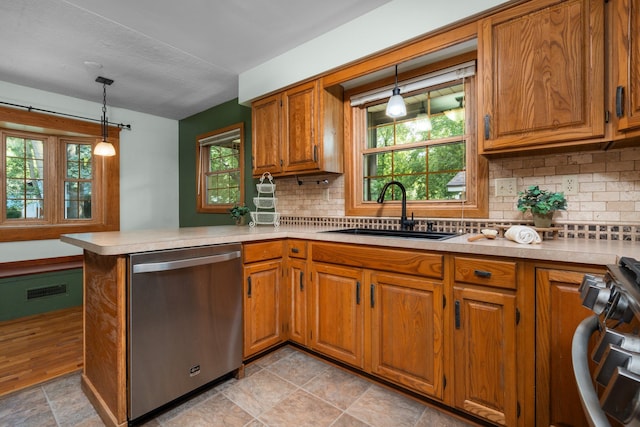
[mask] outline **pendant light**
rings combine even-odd
[[[99,76],[95,81],[103,84],[103,102],[101,123],[102,137],[101,141],[95,146],[94,151],[94,155],[103,156],[115,156],[116,152],[114,147],[108,140],[108,121],[106,115],[106,85],[111,85],[114,80]]]
[[[405,116],[407,113],[406,106],[403,98],[400,94],[400,90],[398,86],[398,67],[396,64],[395,69],[395,86],[392,92],[392,95],[389,100],[387,106],[386,111],[386,115],[393,118]]]

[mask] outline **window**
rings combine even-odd
[[[80,232],[117,230],[119,226],[119,157],[112,158],[93,157],[93,149],[100,134],[100,125],[37,113],[4,108],[0,108],[0,149],[2,176],[0,218],[0,241],[32,240],[58,238],[61,234]],[[109,139],[117,146],[118,140],[110,134]],[[118,132],[111,128],[112,133]]]
[[[461,66],[448,73],[432,72],[399,84],[407,109],[407,116],[396,119],[389,118],[385,113],[388,94],[380,89],[359,93],[357,89],[351,92],[351,121],[353,125],[351,147],[347,152],[350,179],[346,180],[347,189],[346,210],[348,215],[399,215],[399,208],[400,192],[396,186],[390,187],[383,206],[376,202],[385,183],[395,179],[406,187],[408,207],[418,216],[433,217],[486,216],[486,201],[481,201],[482,185],[486,185],[486,161],[477,157],[475,129],[472,106],[475,101],[474,92],[475,87],[474,66]]]
[[[425,91],[412,96],[407,96],[405,101],[408,111],[407,117],[395,121],[385,114],[386,103],[376,104],[366,108],[367,135],[365,147],[362,151],[363,167],[363,201],[373,201],[377,199],[384,184],[392,179],[402,183],[407,190],[407,200],[419,201],[460,199],[465,192],[458,187],[451,191],[448,183],[465,170],[466,141],[467,137],[464,132],[464,110],[455,116],[450,111],[458,109],[457,105],[452,108],[450,99],[459,99],[461,104],[464,97],[464,84],[459,83]],[[398,200],[395,192],[392,198]]]
[[[202,135],[197,137],[198,178],[197,207],[197,212],[220,213],[225,213],[234,206],[243,204],[243,174],[243,151],[244,139],[243,124],[240,123]]]

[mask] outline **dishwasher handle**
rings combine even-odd
[[[140,273],[147,273],[174,270],[191,267],[228,261],[234,259],[240,258],[241,254],[240,251],[234,251],[216,255],[163,262],[143,263],[133,265],[132,270],[133,274]]]

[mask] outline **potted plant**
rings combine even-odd
[[[250,210],[247,206],[241,205],[234,205],[229,211],[237,226],[238,225],[243,225],[245,222],[245,217],[250,211]]]
[[[546,228],[550,226],[555,210],[566,210],[567,201],[563,193],[558,193],[540,189],[538,186],[529,186],[527,190],[523,192],[519,192],[519,198],[517,204],[517,208],[522,212],[531,211],[533,217],[534,225],[540,228]]]

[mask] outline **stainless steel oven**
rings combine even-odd
[[[598,427],[617,426],[640,426],[640,262],[631,258],[622,257],[617,264],[608,265],[604,278],[585,274],[580,290],[584,305],[594,311],[594,315],[584,320],[575,331],[572,346],[572,357],[574,372],[583,408],[590,425]],[[589,347],[590,338],[595,334],[597,338],[596,346]],[[589,369],[589,357],[597,366],[592,373]]]

